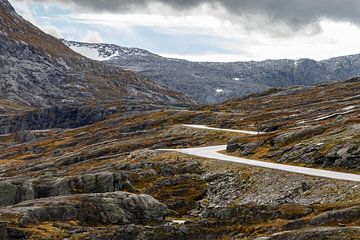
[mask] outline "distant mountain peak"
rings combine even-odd
[[[80,43],[65,41],[65,44],[69,46],[75,51],[91,58],[104,61],[108,64],[137,72],[149,79],[168,87],[185,93],[199,103],[206,104],[216,103],[248,95],[254,93],[264,91],[270,88],[279,88],[297,85],[311,85],[334,80],[348,79],[353,77],[360,76],[360,54],[338,57],[320,61],[306,58],[295,60],[288,59],[242,62],[218,63],[220,62],[193,62],[182,60],[165,58],[142,49],[132,48],[126,48],[119,46],[108,44],[96,44]],[[94,52],[92,58],[88,53]],[[83,53],[79,50],[86,50]]]
[[[88,43],[72,41],[61,39],[63,43],[69,47],[76,52],[91,59],[100,61],[104,61],[109,60],[114,58],[117,59],[123,59],[128,58],[132,56],[143,57],[154,56],[158,56],[146,50],[136,48],[132,48],[117,46],[119,45],[100,43]]]

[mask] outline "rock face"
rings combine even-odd
[[[35,110],[18,115],[0,116],[0,134],[6,134],[24,130],[37,130],[55,128],[73,128],[91,124],[104,119],[116,111],[116,109],[110,108],[97,107],[95,108],[83,106],[55,106],[57,107],[44,108]],[[29,134],[22,136],[18,134],[21,139],[26,141],[30,138]]]
[[[1,193],[0,200],[0,206],[6,206],[15,204],[24,201],[34,199],[36,194],[34,188],[32,181],[24,179],[14,179],[16,180],[8,181],[1,181],[0,184],[0,190],[2,194]]]
[[[136,192],[131,184],[127,175],[122,173],[102,172],[95,174],[87,174],[76,176],[66,177],[54,179],[34,179],[30,180],[22,179],[15,179],[3,181],[0,181],[0,189],[1,193],[0,200],[0,206],[7,206],[19,203],[28,200],[73,194],[86,193],[102,193],[120,191],[125,190],[131,192]]]
[[[194,99],[199,103],[214,103],[251,94],[255,92],[260,92],[273,87],[285,87],[293,85],[310,85],[331,80],[346,79],[360,75],[360,55],[354,55],[341,57],[320,61],[315,61],[310,59],[290,60],[270,60],[258,62],[210,63],[191,62],[182,60],[165,58],[142,49],[132,48],[127,48],[109,44],[93,44],[68,41],[63,42],[74,50],[86,55],[85,49],[98,53],[88,57],[94,57],[98,60],[106,60],[110,65],[120,66],[126,69],[130,69],[143,75],[166,86],[183,92]]]

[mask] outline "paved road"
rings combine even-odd
[[[177,152],[189,155],[206,158],[237,163],[247,165],[277,170],[293,173],[295,173],[318,177],[322,177],[327,178],[341,180],[356,181],[360,181],[360,175],[356,174],[352,174],[340,172],[323,170],[319,169],[302,167],[274,163],[262,161],[253,160],[237,157],[235,157],[219,153],[219,151],[226,150],[226,145],[221,145],[219,146],[203,147],[199,148],[177,149],[160,149],[160,151],[166,151]],[[239,132],[244,133],[244,130]],[[193,124],[189,126],[194,126]],[[209,129],[214,130],[212,128]],[[203,128],[208,129],[210,128]]]
[[[209,127],[205,125],[197,125],[185,124],[182,126],[186,127],[198,129],[203,129],[212,130],[228,132],[242,133],[251,135],[266,134],[263,132],[251,131],[243,130],[225,129],[219,128]]]

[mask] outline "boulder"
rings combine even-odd
[[[12,184],[8,182],[0,182],[0,206],[5,206],[9,205],[14,204],[16,203],[17,191],[17,186]]]
[[[0,182],[0,206],[6,206],[10,205],[15,204],[22,201],[34,199],[34,188],[32,183],[33,182],[22,179],[17,179],[13,180],[5,181]]]
[[[238,143],[239,139],[233,139],[229,140],[227,144],[227,148],[226,151],[230,153],[230,152],[234,152],[238,150],[239,148],[240,150],[240,145]]]

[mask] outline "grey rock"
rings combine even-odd
[[[327,153],[323,160],[324,162],[324,166],[331,167],[341,167],[349,169],[360,169],[359,162],[360,164],[360,148],[357,144],[353,143],[346,143],[344,144],[335,146],[332,150]]]
[[[8,182],[0,182],[0,206],[4,206],[9,205],[16,203],[17,193],[17,186],[12,184]]]
[[[32,133],[25,130],[36,130],[56,128],[73,128],[91,124],[104,119],[114,112],[102,107],[96,107],[72,106],[59,105],[61,106],[57,106],[46,108],[42,108],[38,109],[18,115],[8,115],[0,116],[0,134],[14,133],[20,131],[16,135],[19,142],[27,142],[32,140],[36,137]]]
[[[23,131],[25,130],[19,132],[18,131],[15,135],[16,142],[17,141],[21,143],[24,143],[32,141],[36,139],[35,135],[30,131]],[[7,133],[9,133],[8,131]]]
[[[54,181],[46,181],[36,186],[37,192],[37,198],[42,198],[69,194],[84,193],[101,193],[118,191],[122,190],[135,191],[128,178],[126,174],[119,173],[105,172],[94,174],[90,174],[68,177],[60,178]]]
[[[26,180],[22,179],[13,179],[15,180],[1,181],[0,184],[0,206],[6,206],[18,203],[23,201],[30,200],[35,198],[35,194],[34,187],[31,181]]]
[[[319,228],[313,228],[302,230],[298,230],[282,232],[274,234],[271,236],[257,238],[254,240],[306,240],[310,239],[325,240],[338,240],[342,239],[345,240],[350,239],[354,239],[354,236],[359,236],[360,232],[359,228],[353,227],[355,228],[349,227],[323,227]]]
[[[322,146],[315,144],[298,144],[289,148],[285,148],[280,151],[273,152],[271,157],[277,159],[278,162],[297,162],[309,164],[323,164],[323,156],[322,156],[320,151],[322,147]]]
[[[239,148],[240,150],[240,145],[238,143],[238,139],[230,139],[232,140],[228,141],[226,151],[229,152],[234,152],[238,150]]]
[[[60,178],[56,179],[51,178],[45,179],[35,179],[31,180],[19,179],[15,179],[3,181],[0,181],[0,192],[2,193],[0,196],[0,206],[7,206],[19,203],[28,200],[73,194],[84,193],[101,193],[125,190],[131,192],[136,192],[136,189],[133,187],[126,174],[120,173],[102,172],[95,174],[90,174]]]
[[[160,170],[160,174],[166,176],[172,175],[176,174],[177,170],[174,166],[167,164],[163,164],[162,166],[161,164]]]
[[[167,207],[159,202],[151,196],[142,194],[138,195],[124,192],[114,192],[114,193],[71,195],[27,201],[16,205],[1,209],[0,212],[0,218],[2,215],[13,216],[20,216],[18,221],[22,226],[47,221],[66,221],[77,220],[85,223],[98,224],[131,224],[129,223],[142,224],[154,221],[162,221],[167,214],[169,213]]]
[[[348,224],[357,221],[360,217],[360,208],[358,207],[351,207],[351,208],[329,211],[321,214],[317,216],[311,220],[309,222],[310,225],[323,226],[327,226],[333,224]]]
[[[273,141],[275,145],[279,146],[291,143],[291,142],[296,141],[307,139],[315,136],[320,134],[324,132],[328,126],[324,125],[319,125],[321,126],[308,126],[296,131],[290,131],[283,134],[274,138]]]

